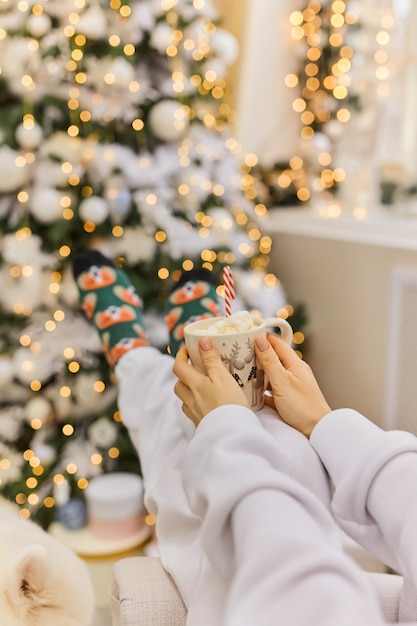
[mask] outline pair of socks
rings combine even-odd
[[[112,261],[96,250],[88,250],[78,255],[74,261],[73,268],[74,277],[80,294],[80,303],[85,314],[97,329],[100,335],[105,356],[112,369],[121,357],[130,350],[150,344],[143,319],[143,303],[124,271],[114,265]],[[165,318],[169,334],[169,351],[174,357],[184,341],[184,326],[191,322],[219,315],[219,310],[215,288],[211,281],[211,273],[203,269],[185,273],[167,300]]]

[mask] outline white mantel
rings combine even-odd
[[[302,235],[310,237],[330,239],[336,241],[341,241],[408,250],[417,250],[417,216],[399,216],[391,209],[381,207],[368,214],[364,219],[356,219],[350,215],[341,215],[337,217],[323,217],[309,209],[294,207],[292,208],[277,208],[270,211],[269,217],[264,226],[265,230],[274,233],[284,233]]]

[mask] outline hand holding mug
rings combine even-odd
[[[254,411],[260,410],[264,404],[264,393],[266,385],[263,368],[257,360],[254,346],[255,338],[261,336],[266,337],[267,329],[272,327],[280,329],[282,339],[288,344],[291,344],[293,335],[291,327],[283,318],[268,318],[264,319],[253,317],[246,311],[242,311],[227,318],[221,317],[205,319],[187,325],[184,329],[184,336],[191,363],[201,372],[206,372],[199,348],[199,340],[203,337],[208,337],[220,356],[224,366],[234,379],[239,387],[244,391],[248,405]]]
[[[183,347],[178,351],[174,365],[173,370],[178,379],[173,390],[182,402],[183,413],[197,426],[202,419],[211,411],[226,404],[235,404],[248,407],[244,391],[238,386],[232,376],[226,371],[219,355],[208,337],[202,337],[199,342],[199,349],[201,362],[204,367],[205,373],[196,369],[189,361],[187,348]]]
[[[255,350],[260,364],[267,375],[272,392],[273,403],[283,421],[300,431],[309,438],[314,427],[331,410],[324,397],[309,365],[300,359],[294,350],[278,337],[273,335],[269,335],[255,340]]]

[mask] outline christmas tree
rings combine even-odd
[[[184,270],[199,266],[210,269],[218,279],[218,294],[222,295],[221,268],[231,263],[241,306],[263,314],[292,314],[276,276],[268,270],[271,238],[262,234],[262,222],[267,216],[266,206],[257,202],[251,168],[257,159],[244,154],[229,132],[231,109],[224,101],[226,67],[236,58],[236,40],[220,27],[211,0],[2,0],[0,7],[0,212],[1,246],[0,341],[0,477],[2,494],[20,504],[22,514],[47,526],[60,512],[64,524],[72,502],[83,502],[83,492],[92,476],[117,470],[140,472],[140,465],[117,411],[115,383],[102,355],[98,336],[80,312],[70,264],[77,252],[88,247],[97,248],[125,269],[145,303],[147,329],[153,344],[165,351],[168,339],[163,318],[164,299]]]

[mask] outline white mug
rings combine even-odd
[[[209,326],[225,318],[214,317],[208,319],[200,320],[185,326],[184,331],[185,341],[191,362],[199,371],[205,373],[198,348],[199,340],[202,336],[207,336],[220,354],[223,364],[243,390],[252,410],[257,411],[264,406],[265,377],[264,372],[257,361],[254,346],[254,339],[259,336],[266,336],[268,328],[279,328],[281,332],[281,338],[291,346],[293,336],[293,332],[289,323],[282,318],[274,317],[263,319],[253,317],[254,325],[251,329],[231,333],[219,334],[213,334],[206,332]]]

